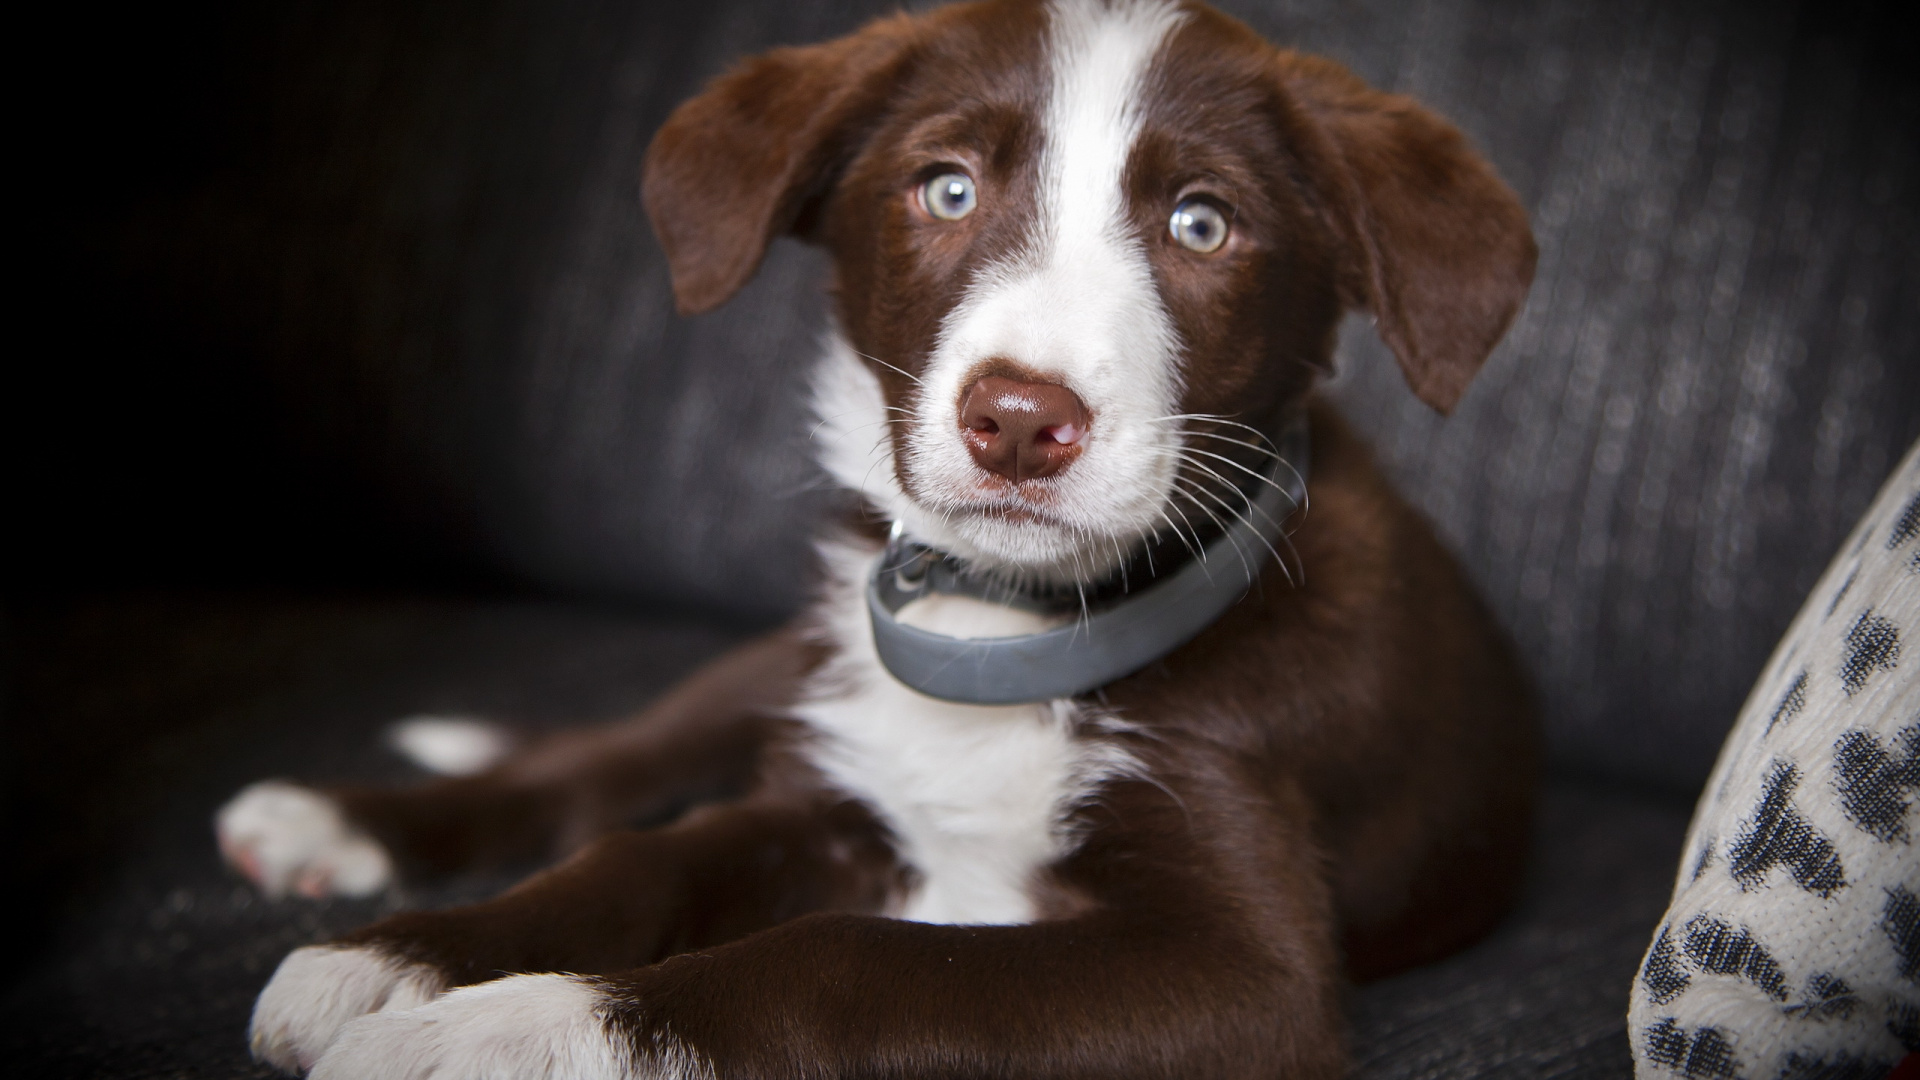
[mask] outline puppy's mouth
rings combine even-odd
[[[932,530],[920,537],[977,566],[1044,581],[1088,580],[1106,573],[1114,562],[1135,545],[1091,528],[1073,516],[1074,505],[1059,501],[1059,492],[1048,488],[1028,493],[1010,483],[928,498],[908,496]]]
[[[986,514],[1014,524],[1052,524],[1037,512],[1029,508],[1013,506],[996,508],[985,511]]]
[[[975,512],[981,516],[1018,525],[1028,525],[1051,528],[1065,528],[1064,524],[1045,511],[1029,503],[1024,502],[1014,503],[1010,502],[983,507]]]
[[[1053,479],[1014,481],[979,472],[956,483],[926,485],[932,489],[910,495],[923,509],[951,520],[970,520],[982,523],[1005,524],[1071,532],[1084,530],[1075,528],[1070,501],[1063,505],[1062,493]],[[908,481],[902,485],[911,494],[920,486]]]
[[[896,472],[900,490],[915,511],[909,524],[919,538],[973,564],[1050,581],[1088,581],[1104,576],[1156,541],[1156,519],[1179,521],[1177,509],[1170,509],[1167,478],[1114,467],[1109,460],[1086,454],[1056,474],[1016,479],[990,473],[945,444],[937,444]]]
[[[1045,507],[1016,491],[999,492],[997,498],[964,504],[951,510],[954,514],[1017,525],[1056,529],[1070,528],[1067,523]]]

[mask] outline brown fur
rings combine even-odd
[[[402,791],[339,791],[349,814],[409,865],[437,869],[547,851],[574,854],[496,900],[458,910],[397,915],[348,937],[436,967],[455,985],[520,970],[598,974],[615,1003],[613,1022],[641,1049],[667,1031],[726,1076],[1338,1076],[1344,1070],[1340,986],[1442,956],[1487,932],[1514,897],[1526,845],[1538,750],[1528,689],[1507,645],[1425,523],[1393,494],[1340,418],[1314,404],[1311,507],[1291,533],[1304,581],[1271,564],[1254,592],[1193,641],[1095,695],[1133,728],[1114,737],[1145,766],[1078,810],[1079,845],[1033,886],[1043,919],[1025,926],[934,926],[877,918],[912,882],[875,813],[824,784],[798,752],[802,731],[778,716],[824,653],[805,625],[750,644],[704,669],[631,723],[555,737],[484,775]],[[1268,419],[1309,393],[1344,307],[1371,310],[1421,398],[1449,409],[1518,309],[1533,270],[1533,241],[1514,197],[1451,127],[1406,99],[1372,92],[1332,63],[1272,49],[1225,17],[1197,7],[1159,61],[1157,90],[1124,182],[1187,352],[1185,410]],[[746,281],[774,236],[796,231],[834,252],[839,323],[857,348],[901,367],[873,366],[892,404],[900,404],[972,268],[1009,250],[1034,215],[1041,14],[1032,2],[1010,0],[887,19],[843,40],[750,60],[677,111],[653,142],[645,194],[685,311],[714,307]],[[1232,212],[1232,240],[1204,260],[1161,241],[1169,205],[1205,196]],[[977,179],[983,209],[951,228],[932,228],[910,195],[935,169],[958,162]],[[737,794],[655,830],[617,831],[623,821],[726,790]]]

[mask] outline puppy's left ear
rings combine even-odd
[[[1350,256],[1342,269],[1348,304],[1372,312],[1381,338],[1393,350],[1414,393],[1442,414],[1449,412],[1513,320],[1532,282],[1537,251],[1525,212],[1514,193],[1451,125],[1406,97],[1378,92],[1333,61],[1282,51],[1278,63],[1281,85],[1304,123],[1302,151]]]
[[[896,70],[916,38],[920,19],[899,15],[877,21],[850,36],[815,46],[778,49],[749,60],[714,81],[703,93],[679,106],[653,138],[643,170],[643,201],[670,264],[677,306],[684,315],[702,312],[721,305],[753,276],[773,238],[791,229],[853,148],[867,120],[881,110]]]

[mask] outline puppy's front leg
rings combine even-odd
[[[557,856],[576,849],[596,835],[698,798],[713,798],[746,786],[769,726],[763,717],[788,705],[819,651],[798,630],[788,629],[748,643],[705,665],[632,720],[551,736],[481,774],[402,788],[308,788],[274,780],[249,787],[219,812],[216,825],[225,858],[271,894],[293,889],[310,895],[365,894],[386,886],[398,866],[437,874],[514,859]]]
[[[842,914],[809,915],[732,942],[610,977],[551,975],[517,976],[454,991],[420,1008],[365,1017],[347,1026],[313,1071],[315,1080],[413,1080],[430,1076],[639,1078],[1022,1077],[1286,1078],[1332,1080],[1344,1069],[1334,947],[1326,895],[1310,848],[1286,844],[1233,858],[1199,838],[1168,829],[1154,852],[1111,849],[1071,883],[1102,896],[1103,905],[1068,919],[1016,926],[948,926]],[[1186,859],[1184,872],[1165,872],[1174,858]]]
[[[522,1078],[906,1077],[1166,1077],[1333,1080],[1343,1069],[1330,968],[1308,972],[1290,942],[1258,940],[1215,920],[1142,918],[1107,913],[1015,928],[940,926],[847,915],[812,915],[717,949],[675,957],[653,967],[611,978],[559,975],[517,976],[458,990],[418,1009],[366,1017],[347,1026],[313,1071],[313,1080],[395,1080],[457,1075],[474,1080]]]
[[[898,874],[879,824],[858,804],[769,797],[704,808],[663,829],[606,835],[566,861],[488,902],[441,911],[398,914],[327,945],[300,948],[286,958],[256,1003],[250,1036],[256,1056],[286,1069],[309,1067],[343,1024],[364,1013],[400,1010],[423,1004],[445,989],[524,971],[612,972],[648,964],[674,952],[724,942],[796,915],[819,910],[878,911]]]

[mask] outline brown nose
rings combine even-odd
[[[960,410],[963,437],[973,458],[982,468],[1017,482],[1051,475],[1065,468],[1083,448],[1090,417],[1084,404],[1070,389],[1057,385],[987,375],[975,383],[964,396]]]

